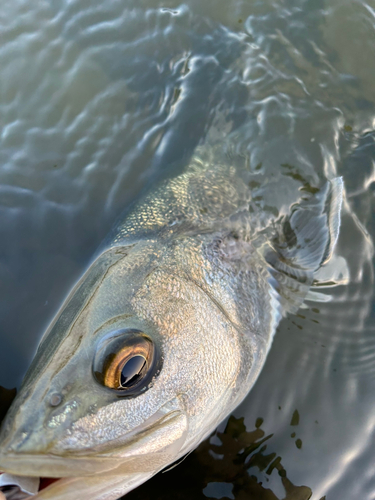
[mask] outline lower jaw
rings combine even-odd
[[[46,478],[41,480],[39,490],[38,489],[38,484],[33,488],[34,495],[28,495],[16,496],[17,500],[96,500],[100,498],[102,500],[113,500],[114,497],[119,498],[146,481],[161,469],[150,472],[145,472],[129,474],[110,475],[112,474],[96,475],[89,477],[64,477],[60,479],[54,478]],[[11,494],[20,493],[20,487],[16,486],[11,491],[2,493],[0,487],[0,498],[3,500],[15,500]],[[17,477],[21,480],[21,475]]]

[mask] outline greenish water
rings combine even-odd
[[[346,190],[341,231],[335,256],[347,265],[349,279],[320,290],[333,298],[328,302],[306,302],[306,307],[281,322],[263,372],[251,392],[227,423],[176,468],[158,476],[130,494],[127,498],[185,499],[189,498],[284,499],[311,499],[371,500],[375,497],[374,450],[375,345],[373,267],[375,152],[375,5],[361,1],[189,1],[184,3],[141,1],[11,1],[3,3],[0,12],[0,133],[0,385],[11,388],[19,384],[27,369],[43,331],[121,213],[144,190],[160,178],[182,171],[197,145],[220,140],[229,161],[242,162],[255,172],[254,202],[260,211],[259,226],[276,216],[287,212],[295,198],[297,181],[304,178],[307,187],[338,175],[343,176]]]

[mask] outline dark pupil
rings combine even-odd
[[[135,356],[128,360],[124,366],[121,373],[121,387],[129,387],[135,383],[139,379],[142,370],[146,362],[145,358],[142,356]]]

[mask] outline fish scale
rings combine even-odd
[[[271,346],[276,327],[282,316],[302,304],[316,271],[330,258],[339,231],[342,188],[342,179],[334,179],[296,202],[288,217],[280,216],[259,232],[253,222],[257,215],[251,207],[252,196],[247,173],[237,167],[204,161],[195,155],[185,173],[161,182],[128,211],[62,306],[43,338],[34,361],[2,427],[0,469],[15,474],[60,478],[35,495],[36,499],[74,500],[107,500],[118,498],[192,450],[242,401],[256,381]],[[131,352],[125,342],[138,341],[145,334],[154,347],[152,358],[139,366],[145,366],[137,377],[137,390],[121,391],[107,387],[95,364],[108,349],[117,349],[97,365],[107,369],[123,353]]]

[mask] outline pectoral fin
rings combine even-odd
[[[335,178],[324,185],[318,193],[308,199],[304,200],[293,208],[290,216],[284,222],[282,230],[273,243],[273,249],[268,251],[265,257],[270,266],[271,273],[276,280],[276,288],[279,294],[282,307],[284,312],[296,312],[301,305],[307,294],[314,279],[315,274],[331,257],[339,234],[343,187],[342,178]]]

